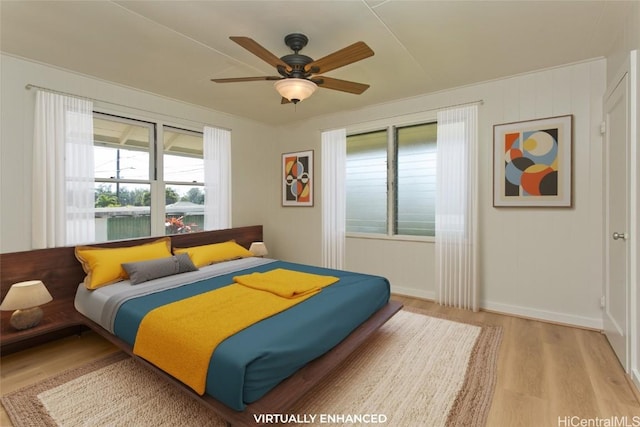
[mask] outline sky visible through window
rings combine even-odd
[[[108,147],[94,146],[95,161],[95,177],[105,179],[138,180],[149,180],[149,153],[142,151],[123,149],[118,150]],[[185,183],[196,182],[204,183],[204,174],[203,159],[200,158],[166,154],[163,159],[164,165],[164,182],[181,182]],[[191,187],[187,185],[170,185],[180,196],[184,196]],[[128,188],[147,188],[149,184],[137,184],[130,183]]]

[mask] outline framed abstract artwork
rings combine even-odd
[[[572,115],[567,115],[541,119],[494,125],[494,138],[493,183],[494,189],[493,206],[498,207],[572,207]]]
[[[282,154],[282,172],[281,176],[282,182],[282,206],[313,206],[313,150]]]

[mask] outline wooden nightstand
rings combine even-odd
[[[10,325],[9,320],[12,312],[8,311],[0,313],[0,355],[5,355],[66,336],[77,334],[86,329],[80,316],[73,306],[73,301],[67,300],[55,300],[42,306],[41,307],[44,313],[42,321],[35,327],[24,330],[16,330]]]

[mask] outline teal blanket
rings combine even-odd
[[[206,393],[236,410],[242,411],[246,404],[254,402],[310,361],[325,353],[340,342],[352,331],[388,302],[390,294],[389,282],[382,277],[278,261],[273,263],[239,271],[152,294],[134,298],[122,304],[118,310],[114,324],[115,335],[133,346],[140,322],[147,312],[160,306],[233,283],[233,275],[263,272],[278,268],[339,277],[339,281],[313,297],[281,313],[264,320],[234,335],[221,343],[212,356],[207,377]]]

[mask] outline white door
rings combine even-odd
[[[606,233],[605,280],[604,331],[626,372],[629,371],[629,300],[630,293],[629,280],[629,247],[628,243],[629,221],[629,160],[630,156],[629,133],[628,72],[624,72],[607,94],[605,101],[605,147],[606,193],[605,224]]]

